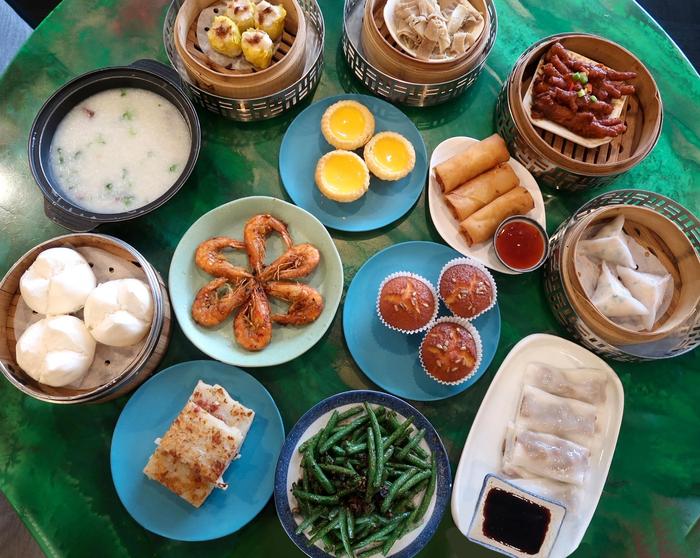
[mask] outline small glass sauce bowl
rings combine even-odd
[[[543,227],[535,220],[525,216],[517,215],[505,219],[498,227],[493,238],[493,243],[496,254],[500,262],[509,269],[518,273],[529,272],[537,269],[543,265],[549,254],[549,238]]]

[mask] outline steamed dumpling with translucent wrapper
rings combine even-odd
[[[266,69],[270,64],[274,50],[274,46],[270,37],[263,31],[255,29],[250,29],[242,34],[242,48],[245,59],[259,69]]]
[[[249,0],[233,0],[226,3],[226,16],[235,22],[239,31],[242,33],[248,29],[255,26],[255,17],[256,11],[255,4]]]
[[[603,262],[601,265],[601,274],[598,281],[596,289],[590,300],[598,310],[604,315],[610,318],[623,318],[633,316],[646,316],[650,313],[645,306],[640,301],[636,299],[611,270],[607,263]]]
[[[241,34],[235,22],[228,17],[219,15],[215,17],[207,34],[211,47],[217,52],[229,57],[234,57],[241,54]]]
[[[273,42],[282,36],[284,30],[286,14],[284,6],[271,4],[265,0],[263,0],[256,5],[255,24],[256,28],[266,33]]]
[[[627,238],[623,231],[624,221],[624,216],[620,215],[599,229],[597,233],[590,239],[579,241],[577,247],[577,256],[580,255],[598,259],[613,264],[617,264],[636,269],[636,264],[627,242]]]
[[[617,272],[622,283],[636,299],[640,301],[648,310],[648,314],[641,318],[641,324],[645,330],[651,330],[654,324],[667,308],[673,291],[672,277],[669,273],[663,276],[640,272],[618,265]]]

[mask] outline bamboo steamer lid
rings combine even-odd
[[[230,70],[218,64],[213,63],[199,48],[196,42],[196,22],[201,10],[212,4],[214,0],[185,0],[177,14],[174,29],[174,42],[177,52],[190,79],[198,86],[217,95],[230,98],[255,98],[273,94],[296,82],[302,76],[305,64],[306,38],[306,23],[303,11],[296,0],[279,0],[278,3],[284,6],[287,13],[284,33],[280,44],[273,57],[273,63],[263,70],[245,71]]]
[[[366,0],[361,35],[361,42],[364,53],[370,63],[380,70],[398,79],[411,83],[441,83],[457,79],[465,74],[477,65],[488,42],[491,20],[484,0],[472,0],[472,5],[484,16],[484,27],[477,40],[464,56],[453,60],[429,62],[416,59],[403,51],[387,30],[383,15],[386,0]]]
[[[700,311],[700,259],[688,239],[675,223],[651,209],[629,205],[614,205],[594,210],[575,224],[565,235],[561,255],[562,282],[567,296],[578,316],[596,334],[613,345],[620,346],[654,342],[671,335],[694,314]],[[652,331],[634,331],[620,326],[603,315],[591,302],[585,293],[575,266],[576,247],[588,228],[613,219],[619,215],[625,216],[624,231],[644,248],[656,256],[673,278],[674,292],[668,309],[655,323]]]
[[[619,174],[628,170],[641,161],[654,147],[660,135],[663,118],[663,109],[658,88],[652,75],[636,56],[621,46],[601,37],[579,33],[571,33],[554,36],[523,55],[516,63],[509,77],[508,100],[516,125],[532,149],[541,154],[548,160],[569,171],[585,176],[603,176]],[[628,127],[627,131],[610,142],[597,148],[588,149],[535,127],[528,118],[529,107],[524,107],[523,100],[539,60],[556,40],[560,42],[568,49],[616,70],[637,72],[637,77],[632,81],[636,90],[635,94],[628,96],[628,101],[622,116]]]

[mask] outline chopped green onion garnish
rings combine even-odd
[[[586,73],[581,72],[579,75],[580,76],[579,81],[584,85],[588,83],[588,77]]]
[[[112,183],[107,183],[105,186],[105,187],[107,190],[111,190],[113,186],[112,187]]]
[[[175,172],[177,169],[177,164],[174,164],[169,167],[169,172]]]
[[[583,89],[579,89],[577,92],[577,96],[580,98],[584,96],[585,95],[585,91]]]
[[[596,96],[591,94],[589,98],[591,102],[597,102],[598,100]]]

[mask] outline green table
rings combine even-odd
[[[118,500],[110,477],[109,452],[112,430],[126,398],[97,406],[67,407],[43,404],[22,395],[4,381],[0,381],[0,487],[49,556],[225,555],[244,556],[301,556],[280,528],[272,501],[252,523],[235,535],[207,543],[179,544],[150,534],[133,521]],[[698,556],[700,547],[700,350],[672,360],[643,364],[611,363],[625,384],[626,409],[617,448],[603,496],[576,556]],[[492,117],[497,91],[519,54],[535,40],[553,33],[574,30],[601,34],[634,51],[647,65],[659,83],[666,110],[663,134],[653,153],[635,169],[615,182],[614,187],[640,187],[664,193],[698,213],[700,194],[700,78],[666,34],[632,0],[547,2],[534,0],[497,0],[499,27],[497,44],[479,81],[462,97],[438,108],[405,110],[421,129],[429,151],[450,135],[485,137],[493,132]],[[160,38],[166,0],[65,0],[44,22],[25,45],[0,82],[0,273],[4,273],[22,253],[41,241],[66,232],[44,217],[42,199],[27,167],[26,144],[31,121],[45,99],[62,83],[87,70],[149,57],[167,61]],[[287,124],[304,106],[289,115],[260,124],[236,124],[200,111],[204,143],[195,172],[180,193],[163,207],[141,220],[99,228],[132,244],[166,277],[173,249],[192,222],[208,210],[230,200],[255,193],[285,197],[277,172],[278,149]],[[536,331],[563,334],[548,308],[539,273],[518,277],[497,277],[503,325],[499,350],[489,370],[474,387],[447,401],[417,405],[441,433],[455,470],[473,418],[500,362],[518,340]],[[374,387],[355,366],[344,343],[339,312],[329,332],[305,355],[285,365],[252,372],[270,390],[289,429],[306,410],[322,398],[344,390]],[[415,239],[440,240],[429,219],[423,197],[406,218],[382,230],[361,234],[332,233],[343,259],[346,287],[361,264],[378,250],[393,243]],[[342,93],[341,83],[363,90],[349,75],[340,48],[342,7],[340,0],[321,1],[326,21],[325,72],[314,99]],[[421,555],[434,557],[485,555],[492,553],[467,541],[455,527],[448,509],[438,532]],[[575,195],[547,191],[545,195],[549,232],[598,191]],[[203,357],[176,328],[162,367]]]

